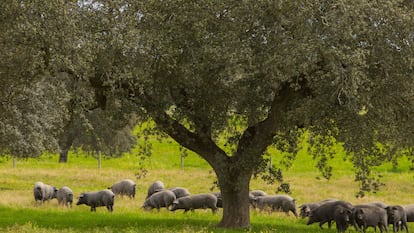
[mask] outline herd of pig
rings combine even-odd
[[[299,207],[300,213],[300,217],[308,219],[307,225],[318,222],[321,228],[326,222],[330,228],[333,221],[339,233],[345,232],[349,226],[353,226],[356,230],[366,232],[367,227],[379,228],[380,232],[387,231],[390,224],[395,232],[404,230],[408,233],[408,227],[407,222],[414,222],[414,204],[405,206],[395,205],[388,205],[382,202],[372,202],[363,204],[353,205],[349,202],[335,199],[326,199],[321,201],[303,204]],[[210,208],[214,214],[218,209],[223,207],[223,202],[220,192],[199,194],[191,194],[186,188],[178,187],[166,189],[162,181],[155,181],[148,188],[147,195],[142,207],[146,210],[165,208],[172,211],[183,209],[185,213],[190,210]],[[92,192],[84,192],[79,195],[77,205],[85,204],[90,207],[90,211],[96,211],[96,207],[105,206],[111,213],[113,210],[115,196],[127,196],[131,198],[135,198],[136,186],[135,182],[129,179],[124,179],[103,190]],[[298,218],[295,199],[287,195],[269,195],[260,190],[254,190],[249,193],[249,200],[252,207],[260,210],[277,211],[285,212],[288,216],[290,211]],[[41,182],[36,182],[34,186],[33,192],[36,205],[55,198],[57,199],[59,205],[65,205],[71,207],[73,200],[73,192],[69,187],[65,186],[59,189],[53,186],[45,184]]]
[[[329,228],[334,220],[338,232],[345,232],[349,226],[353,226],[357,231],[362,230],[364,233],[368,227],[379,228],[381,232],[385,231],[388,232],[388,226],[392,224],[393,232],[404,231],[408,232],[408,227],[407,222],[414,222],[414,204],[404,206],[396,205],[388,205],[382,202],[372,202],[354,205],[346,201],[331,199],[328,199],[317,202],[303,204],[299,207],[301,217],[308,217],[307,225],[318,222],[321,229],[323,224],[328,223]]]

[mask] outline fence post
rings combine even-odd
[[[98,151],[98,170],[101,170],[101,153],[102,152]]]
[[[181,162],[181,170],[184,171],[184,156],[180,156],[181,160],[180,158]]]
[[[185,157],[189,156],[188,155],[188,153],[187,149],[186,149],[182,146],[181,145],[179,146],[180,156],[181,166],[181,170],[184,171],[184,161]]]

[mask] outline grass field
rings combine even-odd
[[[311,232],[336,232],[336,228],[320,230],[316,223],[307,227],[305,219],[299,219],[279,213],[262,213],[251,209],[251,229],[238,231],[218,229],[214,226],[221,220],[221,210],[215,215],[208,210],[199,210],[185,214],[181,211],[171,212],[164,209],[159,212],[155,210],[147,212],[140,208],[144,200],[148,185],[156,180],[162,180],[167,187],[185,186],[193,193],[201,193],[210,192],[215,176],[208,164],[196,155],[191,153],[185,159],[185,167],[182,171],[178,146],[171,142],[154,142],[153,156],[145,161],[148,172],[145,178],[135,179],[139,158],[132,153],[121,158],[104,158],[99,170],[96,159],[80,154],[70,153],[68,164],[59,164],[57,155],[45,155],[38,159],[17,160],[14,167],[11,158],[0,158],[0,232],[7,232],[200,232]],[[285,179],[291,186],[292,194],[298,206],[302,203],[320,200],[326,198],[336,198],[349,201],[354,204],[379,200],[391,204],[414,204],[414,187],[413,176],[403,158],[397,170],[388,163],[376,169],[384,175],[383,180],[386,185],[378,193],[366,195],[362,200],[354,197],[359,188],[353,180],[353,172],[350,163],[343,160],[341,151],[330,163],[334,168],[332,180],[317,179],[320,175],[315,166],[315,162],[302,151],[290,169],[284,173]],[[137,194],[135,199],[121,198],[116,199],[113,213],[108,213],[104,207],[98,208],[96,213],[91,213],[88,206],[83,205],[66,208],[57,205],[56,199],[37,207],[34,204],[32,187],[37,180],[60,187],[66,185],[72,188],[76,196],[83,192],[103,189],[124,178],[134,179],[137,184]],[[260,189],[274,195],[277,184],[269,185],[262,181],[254,179],[251,183],[251,189]],[[279,155],[273,154],[276,163]],[[414,224],[409,223],[409,227],[414,228]],[[348,232],[356,232],[353,228]],[[372,228],[367,232],[374,232]]]

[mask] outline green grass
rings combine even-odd
[[[270,214],[252,213],[252,228],[245,230],[231,230],[217,229],[215,225],[221,216],[213,215],[209,212],[199,211],[185,214],[181,213],[174,213],[163,210],[159,212],[138,212],[108,213],[101,211],[95,213],[91,213],[84,211],[63,211],[58,209],[45,211],[41,211],[34,209],[20,209],[0,207],[0,223],[3,232],[19,230],[19,232],[115,232],[276,232],[320,232],[317,226],[306,226],[303,220],[297,220],[291,217],[289,218],[278,213],[274,214]],[[15,220],[11,216],[22,216]],[[335,232],[332,230],[326,232]]]
[[[166,210],[146,212],[141,209],[148,185],[156,180],[162,180],[167,187],[181,186],[186,187],[193,193],[210,192],[215,176],[208,164],[192,152],[185,159],[185,168],[181,171],[180,156],[177,144],[170,142],[155,142],[153,146],[153,155],[144,162],[148,171],[147,176],[141,179],[135,178],[140,158],[133,152],[121,158],[102,158],[101,169],[97,169],[97,159],[80,153],[70,153],[68,164],[59,164],[57,155],[45,155],[37,159],[17,160],[14,169],[11,158],[0,158],[0,232],[7,232],[163,232],[294,232],[336,232],[336,228],[320,230],[317,224],[306,226],[306,221],[279,213],[262,213],[251,210],[251,230],[223,230],[215,227],[221,218],[222,210],[216,215],[207,210],[199,210],[185,214],[181,211],[171,212]],[[297,205],[326,198],[336,198],[346,200],[356,204],[371,201],[380,200],[390,204],[409,204],[414,203],[412,196],[414,192],[413,175],[410,171],[406,159],[401,159],[401,165],[396,170],[388,163],[376,169],[384,175],[383,181],[387,184],[378,193],[366,195],[362,200],[355,197],[358,187],[354,181],[351,163],[343,160],[343,153],[338,150],[338,157],[329,162],[333,166],[334,174],[331,180],[317,179],[321,176],[315,167],[315,162],[302,150],[290,169],[284,172],[285,180],[290,183],[293,197],[297,200]],[[32,191],[34,183],[39,180],[60,187],[66,185],[72,188],[76,196],[82,192],[104,189],[124,177],[134,179],[137,184],[137,195],[135,199],[117,198],[113,213],[108,213],[105,208],[98,208],[96,213],[91,213],[88,206],[83,205],[66,208],[58,206],[56,199],[41,206],[35,206]],[[251,189],[261,189],[270,194],[274,194],[278,184],[269,184],[254,178],[251,183]],[[278,162],[278,155],[272,152],[274,163]],[[352,228],[349,232],[355,232]],[[373,232],[372,228],[367,232]],[[409,227],[414,228],[410,223]]]

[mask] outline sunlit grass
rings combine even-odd
[[[251,229],[240,231],[223,230],[215,227],[221,218],[222,210],[214,216],[209,210],[200,210],[183,214],[182,211],[171,212],[164,209],[159,212],[155,210],[148,212],[141,209],[149,185],[156,180],[162,180],[167,188],[179,186],[188,188],[192,193],[200,193],[211,192],[215,178],[215,174],[205,161],[191,152],[185,159],[184,171],[181,169],[180,156],[177,144],[171,142],[167,143],[155,142],[152,156],[145,161],[148,172],[144,178],[139,179],[135,177],[140,159],[136,154],[132,153],[120,158],[112,158],[102,157],[100,170],[96,158],[79,153],[70,153],[68,164],[58,164],[58,155],[45,155],[38,159],[16,160],[14,168],[12,159],[0,158],[0,232],[168,232],[321,232],[316,223],[308,227],[305,220],[287,216],[282,213],[263,213],[251,210]],[[303,203],[329,198],[335,198],[349,201],[355,204],[372,201],[383,201],[390,204],[407,204],[414,203],[412,196],[414,192],[413,177],[406,159],[401,159],[401,166],[394,169],[390,163],[375,169],[382,173],[385,185],[379,192],[369,194],[362,198],[356,198],[355,194],[358,190],[358,186],[355,182],[351,163],[343,159],[343,154],[339,153],[329,164],[333,167],[333,175],[330,180],[323,179],[316,167],[316,162],[302,150],[290,168],[284,171],[285,181],[290,183],[292,194],[298,206]],[[96,213],[91,213],[86,205],[75,206],[70,209],[58,205],[55,199],[41,206],[35,206],[32,189],[35,182],[39,180],[58,187],[67,186],[71,187],[77,197],[81,192],[105,189],[115,182],[125,178],[135,179],[137,186],[136,199],[116,198],[113,214],[109,213],[105,208],[98,208]],[[261,189],[270,194],[275,194],[278,184],[269,184],[259,179],[252,179],[251,189]],[[277,163],[279,156],[272,152],[273,162]],[[336,232],[334,226],[331,230],[325,229],[323,232]]]

